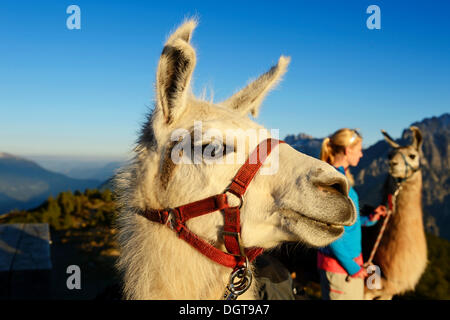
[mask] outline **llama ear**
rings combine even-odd
[[[411,126],[410,129],[412,131],[413,135],[413,141],[411,145],[413,147],[417,150],[420,151],[423,141],[422,133],[421,132],[419,128],[415,126]]]
[[[287,71],[287,67],[290,61],[290,57],[281,56],[279,59],[278,64],[274,66],[267,72],[238,92],[220,104],[239,112],[245,116],[250,111],[255,118],[258,114],[260,105],[268,92],[280,81],[283,74]]]
[[[193,31],[197,24],[196,20],[188,20],[179,27],[168,39],[162,52],[159,62],[157,71],[156,88],[156,107],[162,111],[166,124],[171,124],[184,112],[192,74],[195,67],[196,59],[195,51],[189,42]]]
[[[392,138],[385,130],[381,130],[382,133],[386,141],[394,148],[398,148],[401,146],[395,142]]]

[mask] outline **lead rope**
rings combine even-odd
[[[388,210],[387,215],[383,222],[383,224],[380,230],[377,238],[369,258],[367,262],[363,265],[365,268],[371,265],[374,257],[382,238],[388,222],[391,215],[395,212],[396,208],[396,201],[398,194],[402,188],[403,185],[399,182],[398,186],[395,191],[391,198],[390,204],[388,204]]]

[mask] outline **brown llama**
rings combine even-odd
[[[218,103],[195,98],[190,90],[190,82],[196,62],[196,54],[190,42],[197,21],[189,20],[180,26],[168,39],[160,57],[156,78],[155,106],[143,128],[135,150],[135,157],[116,176],[116,192],[118,196],[119,214],[117,221],[120,254],[117,265],[123,276],[125,299],[221,299],[229,280],[231,269],[210,259],[181,238],[167,225],[150,221],[140,214],[146,210],[159,210],[176,207],[222,193],[230,183],[243,163],[233,160],[239,157],[239,148],[229,147],[236,140],[243,138],[241,151],[245,160],[257,144],[271,136],[269,131],[250,119],[249,112],[256,116],[265,95],[280,79],[287,69],[289,58],[282,56],[274,67],[225,101]],[[264,165],[252,180],[241,203],[240,216],[240,241],[244,248],[272,248],[285,241],[299,241],[312,246],[324,246],[341,236],[345,226],[355,222],[355,208],[348,196],[348,186],[345,177],[327,164],[298,152],[286,144],[278,144],[265,160]],[[211,213],[193,218],[186,222],[186,227],[210,246],[225,252],[224,212],[218,210]],[[208,156],[220,154],[226,162],[201,160],[196,163],[173,160],[174,155],[190,159],[189,150],[199,148],[205,156],[210,145],[211,131],[220,142]],[[201,123],[201,136],[208,144],[197,144],[195,136],[195,123]],[[257,284],[254,280],[242,298],[255,298]],[[278,169],[271,174],[262,174],[261,169],[278,162]],[[229,193],[228,201],[237,207],[238,199]],[[167,209],[166,214],[173,213],[170,223],[178,221],[173,209]],[[230,141],[223,139],[230,132],[237,132]],[[253,142],[249,132],[261,132]],[[184,135],[172,139],[176,131]]]
[[[427,265],[427,248],[423,222],[423,218],[421,198],[422,192],[422,173],[420,169],[422,137],[420,130],[412,125],[413,143],[408,146],[399,146],[386,132],[382,131],[385,139],[393,148],[389,155],[389,177],[385,187],[389,188],[389,183],[394,184],[394,189],[398,189],[397,197],[393,196],[393,210],[374,258],[374,265],[379,266],[382,276],[380,290],[365,288],[365,299],[390,299],[395,295],[401,294],[414,289],[421,277]]]

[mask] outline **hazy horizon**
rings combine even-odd
[[[123,162],[132,158],[134,154],[130,147],[129,153],[104,155],[105,154],[44,154],[22,153],[13,153],[6,150],[0,150],[0,153],[5,153],[9,154],[41,163],[52,161],[60,162],[69,161],[80,163],[85,162],[91,164],[97,163],[102,164],[106,164],[110,162]],[[367,149],[378,142],[384,139],[380,132],[378,139],[369,144],[363,133],[363,148]],[[298,132],[294,133],[289,133],[279,138],[284,139],[289,135],[293,135],[296,136],[300,134],[305,134],[314,138],[322,139],[323,137],[315,136],[307,132]],[[409,125],[415,122],[419,122],[425,119],[435,117],[439,117],[445,114],[448,114],[448,112],[441,113],[443,114],[429,116],[422,119],[418,119],[409,124]],[[394,139],[401,138],[401,130],[399,135],[391,135]],[[407,129],[408,126],[402,129],[402,130]]]

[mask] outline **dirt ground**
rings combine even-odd
[[[114,264],[118,253],[115,243],[113,239],[114,231],[106,228],[99,228],[95,229],[72,230],[66,231],[52,231],[51,236],[51,258],[53,266],[51,273],[51,299],[65,299],[76,300],[81,299],[86,300],[106,298],[112,299],[116,298],[119,278],[114,268]],[[72,265],[76,265],[80,268],[81,276],[81,289],[68,289],[67,280],[72,274],[67,272],[67,268]]]
[[[115,269],[114,265],[119,253],[114,237],[116,230],[105,227],[88,228],[64,230],[51,230],[50,234],[51,242],[50,248],[51,252],[52,269],[49,274],[45,272],[45,279],[35,279],[23,278],[23,281],[16,281],[15,285],[21,286],[15,291],[27,292],[18,299],[85,300],[121,300],[121,287],[120,278]],[[292,255],[285,261],[274,255],[271,259],[280,259],[279,268],[272,268],[269,274],[275,273],[280,277],[292,277],[293,293],[292,299],[301,300],[320,299],[320,285],[298,276],[306,274],[304,270],[282,267],[281,261],[287,266],[292,262]],[[78,266],[80,270],[80,288],[69,289],[66,281],[73,276],[72,272],[68,271],[69,266]],[[34,292],[29,292],[30,282],[35,280],[44,283],[44,287]],[[278,289],[287,290],[284,286]]]

